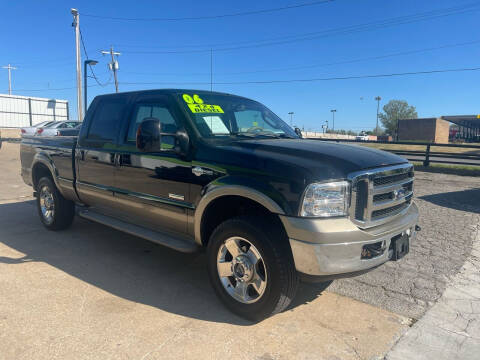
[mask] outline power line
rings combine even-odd
[[[45,88],[27,89],[15,89],[15,92],[25,91],[23,92],[32,91],[59,91],[77,89],[76,85],[72,87],[54,88]],[[94,85],[88,85],[88,87],[95,87],[100,86],[96,84],[92,84]]]
[[[100,86],[103,87],[105,87],[110,84],[111,74],[109,80],[107,80],[107,82],[103,84],[99,81],[96,75],[93,70],[93,68],[91,64],[88,64],[90,70],[92,74],[92,78],[95,79],[96,83]],[[86,48],[82,32],[80,28],[79,29],[81,42],[86,59],[90,59],[89,58]]]
[[[321,0],[319,1],[315,1],[293,5],[289,5],[281,7],[257,10],[251,10],[247,11],[223,14],[188,17],[177,17],[155,18],[136,18],[114,17],[91,14],[87,14],[81,13],[82,16],[107,20],[126,21],[146,21],[150,22],[155,21],[177,21],[200,20],[207,20],[243,16],[256,15],[260,14],[276,12],[298,8],[314,6],[329,3],[336,0]]]
[[[294,42],[314,40],[333,36],[344,35],[380,29],[395,26],[430,20],[448,16],[456,15],[478,10],[480,1],[460,6],[443,9],[439,9],[421,13],[406,16],[396,17],[378,21],[336,28],[315,32],[294,35],[290,35],[262,40],[241,42],[236,44],[246,44],[242,45],[219,47],[215,47],[223,44],[211,45],[205,45],[205,49],[183,50],[176,50],[148,51],[129,50],[123,51],[124,53],[141,54],[174,54],[197,53],[203,53],[210,52],[213,47],[213,51],[228,51],[285,44]],[[222,45],[231,45],[231,43]],[[198,45],[191,45],[193,47]]]
[[[217,73],[217,75],[237,75],[262,73],[308,69],[314,68],[348,64],[366,61],[379,60],[388,58],[415,54],[444,49],[471,45],[480,43],[480,40],[474,40],[472,41],[443,45],[436,47],[430,47],[421,49],[411,50],[367,57],[331,62],[306,65],[302,65],[272,69],[254,70],[247,71],[229,72],[222,73],[222,72]],[[198,75],[208,75],[211,73],[170,73],[172,72],[166,73],[138,72],[129,72],[127,71],[123,73],[137,75],[163,75],[161,76],[170,75],[187,75],[191,76]]]
[[[443,46],[424,48],[425,49],[411,50],[387,54],[368,57],[354,59],[334,62],[307,65],[281,68],[264,70],[248,71],[234,72],[229,74],[238,75],[252,73],[256,73],[273,72],[282,71],[297,70],[338,65],[348,64],[366,61],[385,59],[388,58],[415,54],[444,49],[470,45],[476,44],[480,43],[480,39],[468,42],[461,43],[442,45]]]
[[[277,80],[255,81],[222,82],[213,82],[213,85],[231,85],[254,84],[273,84],[303,82],[332,81],[339,80],[353,80],[358,79],[379,78],[392,77],[407,76],[431,74],[477,71],[479,71],[480,67],[476,67],[472,68],[465,68],[449,69],[433,70],[410,72],[362,75],[338,77],[318,78],[296,79]],[[162,84],[189,85],[210,85],[210,82],[122,82],[123,85],[158,85]],[[18,89],[15,91],[54,91],[75,89],[77,87],[67,87],[63,88],[53,88],[31,89]],[[93,84],[87,87],[94,87],[99,85]]]
[[[273,80],[246,81],[228,82],[214,82],[213,85],[231,85],[254,84],[269,84],[309,82],[323,81],[346,80],[361,79],[390,77],[407,76],[455,72],[478,71],[480,67],[473,68],[462,68],[452,69],[432,70],[411,72],[393,73],[381,74],[365,75],[349,76],[339,77],[317,78],[295,79],[289,79],[283,80],[279,79]],[[122,82],[122,84],[129,85],[153,85],[160,84],[197,85],[207,85],[211,82]]]

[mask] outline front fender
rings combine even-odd
[[[249,186],[239,183],[234,183],[232,179],[222,178],[224,179],[219,179],[205,188],[204,194],[196,207],[194,219],[194,229],[195,241],[200,244],[202,243],[201,238],[201,226],[204,213],[210,203],[216,199],[225,196],[240,196],[254,201],[263,206],[271,212],[275,214],[283,215],[288,213],[288,204],[279,193],[271,189],[267,190],[259,185],[249,184],[254,186]]]

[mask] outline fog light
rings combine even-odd
[[[366,245],[363,246],[361,255],[361,259],[365,260],[375,258],[382,255],[385,251],[386,247],[386,243],[387,242],[383,241],[382,242],[378,242]]]

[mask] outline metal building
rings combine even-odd
[[[480,115],[458,115],[456,116],[443,116],[441,118],[458,126],[455,132],[451,132],[451,140],[454,140],[468,142],[480,142]]]
[[[0,94],[0,128],[17,128],[31,126],[43,121],[56,121],[69,120],[68,100],[63,100],[13,95]]]

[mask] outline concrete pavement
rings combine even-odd
[[[250,323],[233,315],[223,307],[214,294],[207,278],[205,255],[185,255],[94,223],[77,219],[71,229],[61,232],[48,232],[39,222],[33,200],[0,204],[0,360],[41,359],[278,359],[368,359],[382,357],[408,327],[408,319],[392,313],[324,290],[324,285],[303,285],[292,307],[287,311],[257,324]]]
[[[472,360],[480,358],[480,224],[477,224],[474,234],[474,246],[471,254],[459,273],[450,280],[446,289],[439,301],[406,333],[387,356],[387,360],[401,360],[408,359],[427,360],[431,359],[440,360]]]

